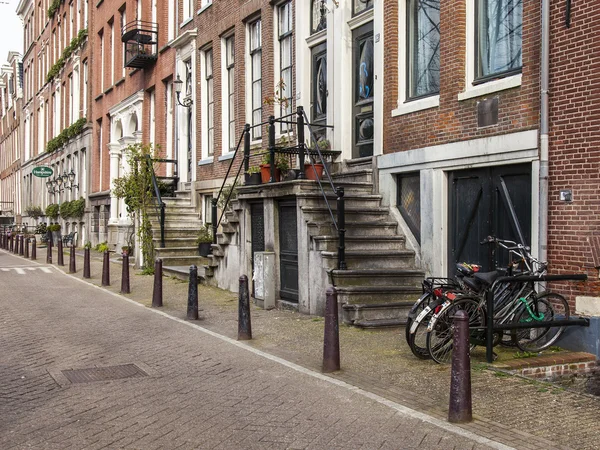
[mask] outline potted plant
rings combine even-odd
[[[322,176],[324,169],[324,164],[315,158],[315,162],[313,166],[308,159],[305,163],[304,168],[306,179],[315,181],[322,178]],[[316,146],[319,150],[330,150],[331,148],[330,141],[327,139],[321,139],[317,141]],[[311,150],[315,150],[314,145],[308,149]]]
[[[247,171],[246,174],[245,181],[245,185],[254,185],[261,184],[262,181],[261,176],[261,168],[258,166],[250,166]]]
[[[204,226],[200,228],[196,242],[197,242],[198,246],[199,255],[205,257],[209,255],[211,250],[211,246],[213,241],[212,229],[209,224],[205,224]]]
[[[130,253],[130,247],[128,246],[123,246],[121,247],[122,249],[122,255],[129,255]]]
[[[261,179],[262,183],[269,183],[271,175],[270,156],[270,151],[265,151],[267,152],[263,153],[262,160],[260,166]],[[275,180],[279,180],[280,176],[280,172],[276,164],[275,169]]]
[[[61,225],[57,223],[47,226],[47,232],[51,232],[53,244],[58,246],[58,243],[61,238]]]

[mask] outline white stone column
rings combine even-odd
[[[109,225],[117,224],[119,219],[118,210],[118,200],[114,194],[113,191],[114,186],[113,183],[114,180],[119,177],[119,169],[121,153],[121,145],[113,143],[108,144],[110,155],[110,181],[111,185],[110,202],[110,212]]]

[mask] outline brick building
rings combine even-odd
[[[22,213],[21,204],[21,181],[20,176],[22,141],[20,133],[21,111],[21,105],[23,96],[22,73],[22,62],[20,52],[9,52],[7,62],[1,66],[0,71],[0,197],[0,223],[6,224],[18,222]]]
[[[23,144],[21,173],[23,210],[29,207],[40,207],[44,212],[49,204],[60,205],[83,198],[87,202],[88,187],[89,159],[91,147],[91,128],[88,124],[91,113],[91,105],[89,99],[91,63],[88,41],[88,0],[76,0],[69,3],[58,0],[37,2],[30,0],[21,0],[16,11],[24,25],[23,84],[23,103],[21,121]],[[59,218],[47,217],[38,219],[48,223],[56,221],[61,225],[63,233],[77,232],[79,244],[88,240],[88,216],[69,217],[64,214]],[[40,166],[52,168],[52,176],[44,179],[33,175],[33,169]],[[23,222],[34,226],[38,220],[24,216]]]

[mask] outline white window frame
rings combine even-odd
[[[260,100],[261,108],[261,122],[265,121],[262,112],[262,70],[263,66],[262,49],[262,20],[260,17],[248,22],[246,29],[246,46],[245,57],[246,95],[246,122],[254,126],[253,115],[253,78],[251,46],[251,29],[257,22],[261,22],[260,29],[261,27],[261,43],[260,47],[261,57],[261,96]],[[250,134],[252,143],[257,143],[262,141],[262,127],[258,127],[256,128],[252,128]]]
[[[183,26],[187,20],[188,22],[188,19],[192,18],[194,11],[194,0],[183,0],[183,12],[182,10],[183,18],[182,24]]]
[[[476,27],[475,21],[477,20],[476,13],[476,0],[467,0],[466,7],[466,19],[465,74],[465,91],[458,93],[458,100],[461,101],[521,86],[522,80],[522,75],[521,73],[493,80],[476,85],[472,85],[476,77],[475,62],[476,64],[476,57],[475,53],[476,49],[475,41]]]
[[[290,39],[290,66],[286,67],[290,72],[290,80],[289,92],[289,101],[288,110],[283,111],[284,107],[280,104],[276,104],[274,108],[274,114],[277,119],[292,112],[294,103],[294,94],[293,90],[294,74],[293,54],[294,50],[294,35],[293,2],[288,0],[277,5],[274,10],[274,21],[273,25],[274,33],[274,80],[273,93],[277,92],[278,88],[278,84],[282,78],[282,72],[283,70],[281,58],[281,49],[284,39]],[[289,6],[290,10],[290,18],[289,22],[290,30],[284,33],[284,38],[280,33],[280,21],[281,11],[285,6]],[[278,136],[288,131],[288,124],[280,123],[276,128],[276,135]]]
[[[197,12],[197,14],[200,14],[207,9],[212,5],[212,0],[201,0],[200,3],[200,8]]]
[[[408,84],[408,69],[407,65],[408,49],[409,40],[408,35],[407,20],[408,0],[399,0],[398,37],[398,97],[397,106],[391,113],[393,117],[399,116],[437,107],[439,107],[440,98],[439,94],[430,96],[415,100],[409,101]]]
[[[201,111],[202,160],[213,159],[215,152],[215,126],[214,101],[215,97],[214,82],[214,54],[212,46],[201,50],[200,54],[201,58],[200,70],[201,81],[202,85],[201,90]],[[208,72],[207,59],[210,54],[211,63],[210,72]],[[210,125],[212,122],[212,144],[209,135],[211,130]],[[208,101],[212,97],[212,104]],[[209,83],[209,78],[213,82]]]
[[[221,141],[222,145],[221,155],[225,155],[232,152],[237,144],[235,133],[236,129],[235,110],[236,109],[235,98],[236,93],[235,88],[235,36],[234,34],[221,38],[221,87],[222,135]],[[231,65],[229,63],[227,47],[228,42],[233,42],[233,61]],[[233,75],[234,81],[233,86],[230,86],[229,80],[230,70],[233,71]],[[234,124],[234,132],[231,136],[230,129],[231,122]],[[233,111],[230,104],[230,100],[233,95]]]

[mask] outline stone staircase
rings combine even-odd
[[[151,219],[153,234],[153,240],[155,248],[155,257],[163,259],[163,273],[185,280],[189,279],[189,266],[195,264],[198,268],[198,274],[199,280],[204,279],[204,267],[207,263],[207,259],[198,255],[198,246],[196,242],[198,231],[203,224],[200,219],[199,215],[191,204],[191,191],[175,191],[175,197],[162,197],[165,204],[165,246],[161,248],[160,231],[160,223],[156,214],[152,215]]]
[[[345,162],[343,170],[333,176],[334,184],[345,188],[346,237],[346,261],[348,270],[337,270],[338,252],[338,234],[322,194],[317,184],[312,182],[299,182],[294,191],[300,210],[299,220],[304,220],[308,228],[311,250],[316,250],[320,255],[322,267],[338,290],[338,300],[342,307],[344,322],[360,327],[373,327],[396,326],[405,323],[408,311],[421,293],[421,282],[425,275],[424,271],[415,268],[415,251],[406,248],[406,238],[398,232],[398,222],[391,216],[389,208],[381,206],[382,196],[373,192],[373,173],[371,157]],[[227,247],[233,243],[239,244],[239,213],[244,209],[239,201],[233,201],[231,210],[227,212],[207,267],[206,276],[210,279],[214,270],[226,261]],[[328,202],[335,215],[336,207],[336,196],[330,186],[324,184]],[[282,196],[291,193],[282,186]]]

